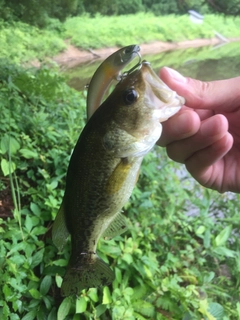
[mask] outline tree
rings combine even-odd
[[[206,0],[205,2],[215,11],[222,13],[223,13],[226,15],[236,15],[240,14],[240,1],[238,0],[227,0],[229,1],[223,0]]]
[[[152,11],[154,14],[159,15],[163,15],[175,13],[179,13],[178,10],[178,5],[177,0],[160,0],[162,1],[156,0],[143,0],[143,4],[146,10],[148,11]]]
[[[49,18],[56,18],[62,21],[68,16],[75,13],[78,6],[83,0],[39,0],[4,0],[0,0],[0,18],[7,20],[19,20],[24,22],[42,27],[46,26]]]

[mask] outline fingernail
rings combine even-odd
[[[171,77],[175,80],[179,82],[186,83],[187,81],[187,79],[178,72],[176,70],[166,67],[165,68],[168,72]]]

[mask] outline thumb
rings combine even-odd
[[[232,112],[238,107],[239,109],[240,99],[240,77],[225,80],[221,80],[208,82],[204,82],[190,78],[185,77],[176,71],[172,69],[167,67],[163,67],[160,71],[160,77],[170,88],[174,90],[180,95],[184,97],[186,101],[185,104],[188,107],[196,109],[208,109],[215,110],[219,112]]]

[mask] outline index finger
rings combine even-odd
[[[161,137],[160,138],[157,143],[159,145],[163,147],[164,147],[173,141],[180,140],[184,139],[193,135],[199,130],[201,121],[197,113],[194,111],[186,107],[183,107],[177,114],[170,118],[165,122],[162,123],[163,128]]]
[[[194,109],[206,109],[215,110],[218,112],[233,112],[237,108],[239,108],[240,102],[240,92],[239,88],[240,82],[240,77],[233,78],[224,80],[220,80],[208,82],[204,82],[190,78],[184,77],[176,71],[169,68],[165,67],[160,70],[160,76],[163,81],[172,89],[185,98],[187,106]]]

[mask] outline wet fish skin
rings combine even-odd
[[[87,103],[87,118],[88,120],[100,105],[103,97],[106,91],[114,79],[118,79],[118,77],[122,69],[128,64],[139,54],[140,48],[138,45],[130,45],[122,48],[115,52],[102,62],[100,66],[98,67],[91,80],[88,86]]]
[[[86,125],[81,134],[71,157],[67,174],[66,187],[62,205],[55,221],[53,229],[53,242],[61,250],[65,244],[69,234],[71,234],[72,252],[62,286],[62,295],[66,296],[79,293],[82,289],[104,285],[108,285],[114,280],[114,274],[107,264],[97,256],[96,251],[98,240],[103,236],[113,237],[125,231],[127,226],[124,216],[119,213],[124,204],[128,201],[138,177],[140,166],[144,155],[151,150],[155,143],[160,137],[162,129],[158,119],[165,120],[178,111],[184,102],[182,98],[168,88],[155,74],[148,63],[144,62],[141,69],[134,72],[122,80],[106,100],[96,111]]]

